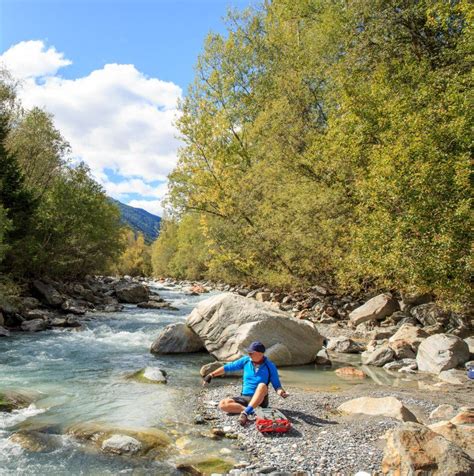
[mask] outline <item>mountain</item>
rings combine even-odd
[[[143,233],[146,243],[149,244],[155,240],[159,234],[161,218],[142,209],[129,206],[117,200],[110,198],[113,203],[119,207],[121,214],[122,222],[134,230],[134,231]]]

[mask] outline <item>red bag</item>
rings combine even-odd
[[[281,433],[289,431],[291,429],[291,425],[290,421],[286,418],[284,414],[278,410],[270,408],[263,408],[259,407],[255,410],[256,418],[256,424],[257,430],[263,433],[270,432],[276,432]]]

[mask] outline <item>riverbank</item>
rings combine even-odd
[[[240,387],[235,384],[218,384],[214,387],[204,389],[200,394],[197,412],[210,422],[211,426],[237,435],[237,446],[246,452],[248,463],[245,468],[235,469],[230,473],[235,475],[266,474],[328,474],[351,475],[361,471],[371,474],[380,473],[387,431],[399,427],[403,422],[387,416],[347,415],[337,409],[342,403],[358,397],[395,397],[416,416],[420,423],[432,423],[436,420],[429,418],[431,412],[440,405],[448,403],[456,409],[474,404],[470,390],[446,389],[432,392],[410,389],[398,389],[387,387],[375,388],[365,383],[337,392],[304,391],[295,387],[288,387],[289,397],[283,401],[272,390],[270,394],[270,405],[282,411],[292,421],[292,429],[287,434],[260,434],[252,421],[243,428],[237,423],[237,416],[225,414],[215,406],[224,397],[240,394]]]

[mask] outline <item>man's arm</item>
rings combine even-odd
[[[221,367],[213,371],[206,375],[203,379],[204,380],[203,385],[209,384],[211,382],[212,378],[217,377],[223,375],[227,372],[231,372],[239,370],[242,370],[247,358],[243,357],[233,362],[228,363]]]
[[[283,389],[279,378],[278,371],[275,365],[273,363],[270,367],[270,380],[272,384],[278,395],[282,397],[282,398],[286,398],[289,394]]]

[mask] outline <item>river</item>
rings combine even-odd
[[[166,325],[184,320],[196,303],[210,295],[193,296],[185,295],[180,288],[163,288],[155,284],[157,292],[179,310],[175,311],[141,309],[128,304],[122,312],[102,314],[96,312],[85,324],[87,328],[81,331],[55,330],[38,333],[14,333],[13,337],[0,340],[0,390],[13,389],[33,394],[36,402],[28,408],[10,413],[0,412],[0,475],[44,475],[178,474],[173,465],[176,454],[160,462],[106,455],[96,451],[91,451],[67,435],[67,428],[74,424],[91,421],[102,422],[122,427],[158,427],[175,439],[188,432],[192,440],[187,452],[199,454],[217,454],[223,446],[232,447],[229,441],[216,442],[200,437],[193,423],[195,396],[200,388],[199,367],[213,359],[204,353],[174,356],[153,356],[149,351],[151,343]],[[349,384],[336,377],[332,371],[316,370],[313,365],[298,369],[282,369],[282,381],[295,386],[338,388]],[[42,452],[29,452],[8,439],[14,432],[23,429],[37,429],[55,436],[56,444],[51,450]],[[126,379],[127,375],[147,366],[160,367],[168,372],[168,385],[143,384]],[[238,451],[234,447],[233,456],[239,459]]]

